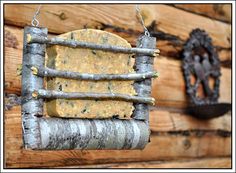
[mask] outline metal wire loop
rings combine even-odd
[[[31,23],[32,26],[38,26],[39,25],[39,21],[35,18],[34,18]]]
[[[31,23],[32,26],[36,26],[36,28],[39,24],[39,22],[36,18],[40,12],[41,5],[40,4],[37,10],[34,15],[32,20]]]
[[[143,26],[144,30],[144,34],[149,37],[150,37],[150,34],[144,23],[143,18],[140,12],[140,8],[139,5],[136,5],[136,11],[142,26]]]

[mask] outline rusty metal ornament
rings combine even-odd
[[[190,33],[190,37],[184,46],[182,54],[183,58],[183,62],[182,66],[186,85],[186,89],[187,93],[190,98],[191,102],[195,105],[207,105],[216,104],[218,100],[219,95],[220,75],[221,77],[220,68],[220,63],[217,52],[212,44],[212,40],[204,30],[199,29],[195,29]],[[200,98],[199,87],[203,86],[202,87],[204,92]],[[209,85],[212,81],[213,85]],[[211,81],[210,80],[211,77]]]

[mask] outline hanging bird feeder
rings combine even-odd
[[[159,51],[156,47],[156,38],[150,36],[147,30],[139,39],[135,48],[129,47],[127,43],[119,37],[102,31],[94,30],[83,30],[75,31],[53,38],[48,38],[47,28],[37,27],[39,21],[35,21],[31,23],[36,26],[25,26],[24,33],[23,62],[22,73],[22,123],[24,143],[25,148],[38,149],[138,149],[143,149],[149,141],[150,134],[149,121],[149,105],[153,105],[155,100],[150,97],[151,89],[151,78],[157,77],[157,72],[153,71],[153,65],[154,57],[158,55]],[[106,39],[103,43],[100,38],[93,35],[98,33],[102,37],[106,34]],[[131,55],[135,55],[134,67],[131,66],[130,59]],[[35,20],[39,12],[39,9],[34,17]],[[45,116],[45,109],[49,115]],[[91,35],[94,40],[89,40]],[[114,43],[110,41],[115,39]]]

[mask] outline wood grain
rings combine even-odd
[[[139,162],[121,163],[111,164],[107,164],[87,165],[76,166],[62,167],[56,167],[59,168],[119,168],[117,169],[122,168],[151,168],[155,169],[162,168],[198,168],[196,169],[203,168],[231,168],[232,164],[232,161],[230,157],[226,157],[220,158],[207,158],[187,159],[189,160],[183,159],[172,161],[157,161]]]
[[[177,7],[178,8],[182,9],[198,14],[208,17],[212,19],[216,19],[222,21],[231,23],[231,11],[232,5],[230,4],[174,4],[173,6]]]
[[[226,114],[223,116],[209,120],[200,120],[189,115],[185,114],[172,112],[165,110],[154,110],[150,112],[150,127],[152,132],[157,132],[174,131],[203,130],[210,130],[215,131],[219,130],[226,131],[231,131],[231,113]]]
[[[184,42],[180,40],[170,40],[166,41],[167,40],[162,40],[157,37],[157,48],[161,50],[161,55],[170,58],[177,59],[181,59],[181,52]],[[5,47],[11,47],[17,49],[22,49],[23,39],[23,28],[14,26],[6,25],[4,27],[5,37],[4,39]],[[230,67],[232,59],[231,50],[231,48],[226,48],[216,47],[220,60],[223,66]],[[106,31],[111,32],[118,35],[122,37],[128,41],[135,47],[136,45],[136,39],[137,39],[139,35],[129,34],[124,34],[121,32],[117,32],[117,31],[107,27]],[[54,37],[57,35],[50,33],[49,32],[49,37]],[[180,43],[177,44],[175,43],[176,41]]]
[[[181,161],[163,162],[160,163],[156,162],[148,163],[150,162],[136,163],[125,164],[123,165],[121,164],[117,165],[119,164],[109,167],[109,166],[106,168],[199,168],[231,168],[231,162],[232,164],[231,158],[211,158],[209,159],[197,159],[185,161]]]
[[[22,149],[21,115],[19,106],[15,106],[12,110],[5,112],[4,126],[5,138],[5,151],[6,167],[10,168],[17,167],[41,167],[82,165],[89,164],[99,164],[123,162],[139,161],[170,160],[182,158],[214,157],[229,156],[231,155],[231,137],[219,135],[212,130],[200,135],[193,134],[173,133],[166,131],[166,133],[158,133],[157,129],[151,134],[151,141],[144,150],[140,151],[141,150],[100,150],[102,151],[94,150],[77,150],[51,151],[35,151]],[[213,129],[221,129],[221,125],[218,127],[214,127]],[[221,123],[212,123],[217,126]],[[154,123],[150,126],[153,130]],[[207,128],[207,123],[205,128],[212,129],[211,127]],[[157,114],[152,116],[159,115]]]
[[[59,34],[83,28],[94,28],[108,31],[119,35],[129,41],[133,46],[143,29],[136,17],[135,5],[66,5],[62,5],[43,5],[39,18],[41,26],[47,27],[51,33]],[[185,40],[189,37],[189,33],[196,28],[200,28],[206,30],[212,38],[215,46],[220,47],[220,50],[228,51],[228,48],[231,48],[231,25],[218,21],[214,20],[166,5],[157,4],[155,5],[141,5],[141,13],[144,17],[145,24],[157,39],[158,41],[157,46],[161,51],[161,55],[180,58],[180,50],[181,50]],[[32,17],[38,5],[19,5],[7,4],[5,7],[5,24],[8,24],[22,27],[26,25],[30,25]],[[223,54],[221,56],[230,60],[230,55],[221,53]]]
[[[175,132],[182,131],[191,131],[200,130],[205,131],[203,130],[210,131],[217,131],[217,130],[230,132],[232,130],[231,123],[231,114],[230,112],[220,117],[208,120],[201,120],[193,117],[187,114],[168,111],[169,110],[151,110],[150,113],[150,127],[152,132],[164,132],[171,131]],[[14,121],[15,124],[19,119],[20,105],[12,105],[13,109],[5,112],[8,114],[6,114],[5,119],[7,121]],[[8,104],[9,100],[6,96],[5,99],[5,104]],[[49,116],[47,115],[45,114],[45,116]],[[16,119],[17,121],[13,120]]]
[[[159,76],[157,79],[153,80],[152,89],[152,95],[156,100],[156,105],[162,106],[175,107],[184,107],[188,105],[189,101],[186,95],[186,92],[184,78],[181,67],[181,62],[176,60],[169,60],[168,58],[159,56],[156,60],[154,64],[154,69],[158,71],[159,72]],[[221,70],[222,76],[220,77],[221,81],[220,86],[220,95],[219,102],[231,102],[231,70],[226,68],[221,68]]]
[[[48,26],[49,32],[58,33],[62,33],[86,27],[97,28],[102,27],[102,24],[107,24],[127,29],[134,29],[140,32],[142,31],[142,27],[136,19],[135,5],[73,5],[68,5],[65,4],[61,5],[43,5],[40,12],[40,18],[39,18],[41,26]],[[142,15],[144,16],[145,24],[150,25],[155,20],[157,21],[158,29],[163,32],[170,33],[179,37],[184,40],[188,37],[188,33],[193,29],[197,27],[207,30],[213,38],[216,45],[221,45],[222,47],[226,47],[230,46],[230,42],[225,38],[230,35],[230,25],[217,21],[213,21],[210,19],[197,15],[165,5],[157,4],[159,5],[140,5]],[[19,5],[7,4],[5,7],[5,20],[6,24],[12,24],[18,26],[23,26],[31,24],[32,15],[37,7],[37,5]],[[215,28],[219,28],[216,31]]]
[[[188,101],[185,92],[185,84],[181,68],[181,61],[170,59],[167,57],[159,56],[155,61],[154,68],[158,71],[160,75],[157,79],[153,80],[153,86],[152,95],[156,100],[156,104],[161,106],[178,107],[185,107],[188,103]],[[15,93],[20,94],[20,82],[21,76],[18,76],[16,72],[22,62],[22,36],[21,38],[22,33],[22,29],[18,28],[5,26],[5,29],[11,33],[17,40],[18,45],[16,48],[12,47],[5,47],[5,91],[8,93]],[[221,68],[222,72],[220,90],[220,97],[219,101],[224,102],[231,102],[231,69],[227,68]],[[171,94],[168,92],[171,91]]]

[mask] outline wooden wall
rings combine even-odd
[[[231,6],[226,4],[210,5],[179,4],[171,5],[141,5],[141,11],[146,25],[152,34],[157,37],[157,46],[161,51],[161,56],[155,59],[155,68],[161,76],[153,81],[152,96],[156,98],[156,106],[152,109],[150,117],[151,135],[151,141],[144,150],[122,151],[109,150],[103,151],[72,150],[56,151],[34,151],[22,149],[21,117],[20,108],[15,99],[20,96],[21,86],[20,76],[16,73],[22,61],[22,49],[23,27],[30,24],[37,5],[27,5],[6,4],[4,8],[4,21],[5,47],[4,51],[5,89],[5,104],[8,105],[4,115],[5,149],[5,168],[12,168],[52,167],[87,168],[191,168],[231,168],[231,112],[221,117],[206,121],[197,119],[185,114],[185,108],[189,103],[185,93],[185,85],[181,68],[181,61],[180,52],[192,29],[199,28],[206,30],[212,38],[213,42],[217,49],[222,66],[222,71],[219,102],[231,102]],[[135,10],[135,5],[67,5],[43,5],[39,16],[40,26],[47,27],[51,36],[74,30],[85,28],[96,28],[114,33],[126,39],[134,46],[137,38],[142,33],[142,28],[136,17]]]

